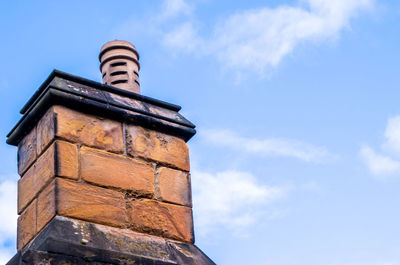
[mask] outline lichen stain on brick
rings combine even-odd
[[[92,137],[94,138],[94,143],[109,145],[111,145],[114,143],[113,139],[108,132],[104,131],[103,128],[98,125],[92,124],[92,125],[87,123],[87,122],[80,120],[71,120],[70,122],[69,120],[71,130],[70,132],[71,136],[78,138],[83,137],[89,139]]]
[[[104,131],[100,131],[100,132],[95,133],[96,137],[95,139],[96,143],[102,143],[108,145],[112,145],[114,142],[112,137],[108,136],[108,133]],[[96,125],[93,129],[93,130],[97,129],[101,130],[101,128],[97,126]]]
[[[68,122],[68,126],[70,129],[69,134],[70,132],[71,136],[76,137],[78,138],[82,133],[82,132],[85,128],[87,124],[85,121],[79,120],[71,120]]]

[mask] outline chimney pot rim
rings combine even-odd
[[[137,51],[135,46],[131,43],[127,41],[119,40],[113,40],[115,41],[110,41],[104,44],[101,49],[100,52],[99,56],[99,60],[101,63],[101,59],[104,54],[108,51],[115,49],[126,49],[132,51],[138,58],[139,61],[139,54]]]

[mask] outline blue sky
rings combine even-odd
[[[7,261],[15,252],[16,211],[16,148],[5,144],[5,136],[19,118],[19,110],[54,68],[91,79],[101,81],[97,58],[101,45],[112,39],[124,39],[135,44],[141,56],[141,94],[181,105],[183,114],[197,125],[198,134],[189,142],[192,167],[196,244],[218,264],[327,265],[400,265],[400,214],[398,210],[400,179],[400,48],[400,2],[392,0],[324,0],[262,1],[192,0],[126,1],[1,1],[0,6],[1,57],[0,72],[0,108],[2,115],[0,130],[3,140],[0,146],[0,212],[5,213],[0,221],[0,263]]]

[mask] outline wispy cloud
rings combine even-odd
[[[203,137],[214,144],[234,149],[238,149],[245,152],[256,155],[260,155],[284,157],[296,158],[308,162],[324,162],[337,159],[337,156],[332,154],[324,147],[319,147],[300,141],[291,139],[279,138],[269,138],[259,139],[240,136],[229,130],[204,130],[199,134]]]
[[[194,9],[193,5],[184,0],[163,0],[160,5],[155,7],[148,13],[140,15],[134,15],[115,28],[111,33],[114,38],[121,39],[134,40],[139,36],[144,37],[149,36],[158,40],[165,39],[165,37],[169,32],[168,28],[174,25],[180,24],[189,20],[193,23],[193,15]]]
[[[194,25],[190,22],[185,22],[180,24],[173,30],[169,32],[163,34],[163,44],[174,51],[174,53],[180,52],[184,52],[191,53],[197,51],[201,53],[205,52],[201,50],[203,45],[204,40],[198,35],[197,30]]]
[[[285,197],[294,190],[302,190],[308,192],[320,192],[320,186],[315,182],[309,182],[302,185],[265,185],[260,182],[262,176],[254,175],[248,171],[232,170],[224,170],[217,172],[206,172],[194,169],[192,173],[194,212],[196,219],[196,226],[201,234],[207,234],[211,230],[222,227],[230,229],[241,236],[250,225],[285,215],[285,209],[279,208],[274,208],[274,203]],[[229,149],[237,150],[250,156],[276,156],[293,158],[308,162],[322,162],[337,158],[322,147],[317,147],[297,140],[277,138],[270,138],[258,139],[240,136],[229,130],[215,130],[200,130],[200,138],[209,142],[215,147],[223,148],[229,153]]]
[[[161,10],[163,10],[157,15],[158,20],[165,20],[171,18],[173,18],[180,15],[190,15],[192,11],[192,7],[184,0],[166,0],[168,1],[163,1]]]
[[[212,28],[211,32],[200,34],[199,25],[192,15],[180,24],[174,25],[172,29],[165,28],[163,34],[163,42],[166,47],[184,52],[215,56],[224,67],[240,71],[255,71],[262,75],[269,69],[277,66],[284,58],[295,50],[299,45],[309,43],[317,43],[338,38],[342,30],[349,26],[351,20],[362,12],[374,6],[374,0],[304,0],[295,5],[283,5],[275,8],[263,7],[254,9],[242,10],[222,18]],[[177,1],[165,1],[165,3],[173,3]],[[180,7],[184,1],[178,1]]]
[[[0,183],[0,212],[2,213],[2,217],[0,219],[0,264],[5,264],[16,252],[16,248],[15,244],[17,224],[17,204],[16,206],[17,198],[17,190],[16,183],[11,181],[4,181]]]
[[[374,149],[367,145],[363,145],[360,149],[359,155],[371,173],[376,176],[386,176],[395,174],[400,173],[400,116],[394,116],[396,117],[389,118],[387,124],[386,129],[384,135],[385,140],[382,144],[380,153],[374,151]]]
[[[385,141],[382,146],[383,149],[395,156],[400,157],[400,115],[388,119],[387,125],[386,128],[384,135],[385,137]]]
[[[258,183],[256,177],[247,172],[229,170],[215,173],[211,173],[194,170],[192,173],[192,178],[194,209],[195,221],[199,232],[204,235],[216,228],[221,226],[228,228],[237,233],[241,233],[243,228],[270,217],[271,218],[277,214],[276,212],[266,212],[266,205],[285,196],[288,190],[282,187],[262,185]]]
[[[391,157],[376,153],[373,149],[366,145],[365,145],[361,147],[360,151],[360,155],[363,160],[371,173],[376,176],[383,175],[389,175],[400,171],[400,162],[393,159]]]

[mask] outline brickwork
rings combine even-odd
[[[38,194],[53,177],[58,176],[74,179],[78,179],[78,151],[77,146],[67,142],[57,140],[48,148],[26,172],[18,182],[18,213],[21,213],[28,203],[35,198]]]
[[[82,113],[59,106],[52,106],[27,136],[18,145],[19,171],[21,178],[18,183],[18,211],[20,215],[18,223],[18,249],[22,248],[57,215],[68,217],[110,226],[123,228],[190,243],[194,241],[191,201],[191,196],[188,149],[185,142],[179,138],[137,126]]]

